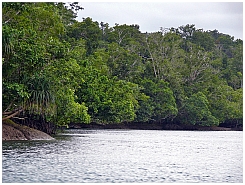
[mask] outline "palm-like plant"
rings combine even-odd
[[[48,79],[43,75],[41,75],[35,74],[27,83],[28,88],[30,91],[30,96],[26,102],[25,105],[25,109],[29,111],[29,113],[34,114],[38,114],[44,116],[55,114],[56,110],[55,102],[55,98],[52,92],[51,85]]]

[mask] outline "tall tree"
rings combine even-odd
[[[99,46],[99,42],[102,38],[102,31],[99,26],[99,23],[97,22],[93,22],[91,18],[87,17],[88,18],[84,18],[82,22],[76,22],[69,27],[68,30],[68,35],[70,38],[81,39],[81,38],[85,40],[86,43],[85,44],[86,46],[87,56],[93,53]]]

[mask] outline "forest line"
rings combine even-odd
[[[220,33],[216,30],[209,30],[197,29],[193,23],[174,28],[166,29],[161,28],[158,32],[144,33],[140,32],[140,25],[122,25],[116,24],[112,28],[106,23],[93,21],[92,18],[84,18],[81,23],[76,20],[77,12],[83,9],[76,3],[71,3],[68,7],[63,3],[23,3],[3,2],[2,7],[2,100],[3,120],[9,118],[21,120],[23,123],[28,120],[42,121],[41,129],[52,133],[51,124],[58,126],[66,126],[70,123],[89,123],[93,122],[104,124],[128,122],[154,122],[192,125],[215,126],[228,122],[237,126],[242,125],[243,111],[242,112],[243,102],[242,78],[243,72],[243,41],[226,34]]]

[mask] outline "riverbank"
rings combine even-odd
[[[74,129],[129,129],[148,130],[180,130],[207,131],[241,131],[244,129],[240,128],[230,128],[214,126],[209,126],[211,127],[206,126],[186,125],[169,124],[155,123],[130,123],[110,124],[102,124],[92,123],[88,124],[80,123],[71,123],[70,125],[69,123],[69,128]]]
[[[54,138],[47,134],[41,131],[25,126],[17,124],[10,120],[6,120],[2,122],[2,140],[53,140]]]
[[[240,128],[230,128],[214,126],[206,127],[208,126],[182,125],[172,124],[150,123],[131,123],[109,124],[102,124],[92,123],[88,124],[80,123],[78,124],[72,123],[68,125],[70,129],[125,129],[146,130],[176,130],[209,131],[241,131],[244,129]],[[14,123],[14,122],[10,120],[6,120],[2,122],[2,140],[53,140],[54,138],[47,134],[43,132],[29,127]]]

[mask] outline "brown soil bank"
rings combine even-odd
[[[208,126],[183,125],[172,124],[152,123],[130,123],[110,124],[104,124],[106,125],[94,123],[89,124],[77,123],[71,123],[69,126],[69,128],[74,129],[129,129],[148,130],[187,130],[206,131],[241,131],[244,129],[240,128],[230,128],[214,126],[206,127]]]
[[[25,126],[24,126],[17,124],[10,120],[6,120],[2,122],[2,140],[53,140],[54,138],[47,134],[38,130]]]

